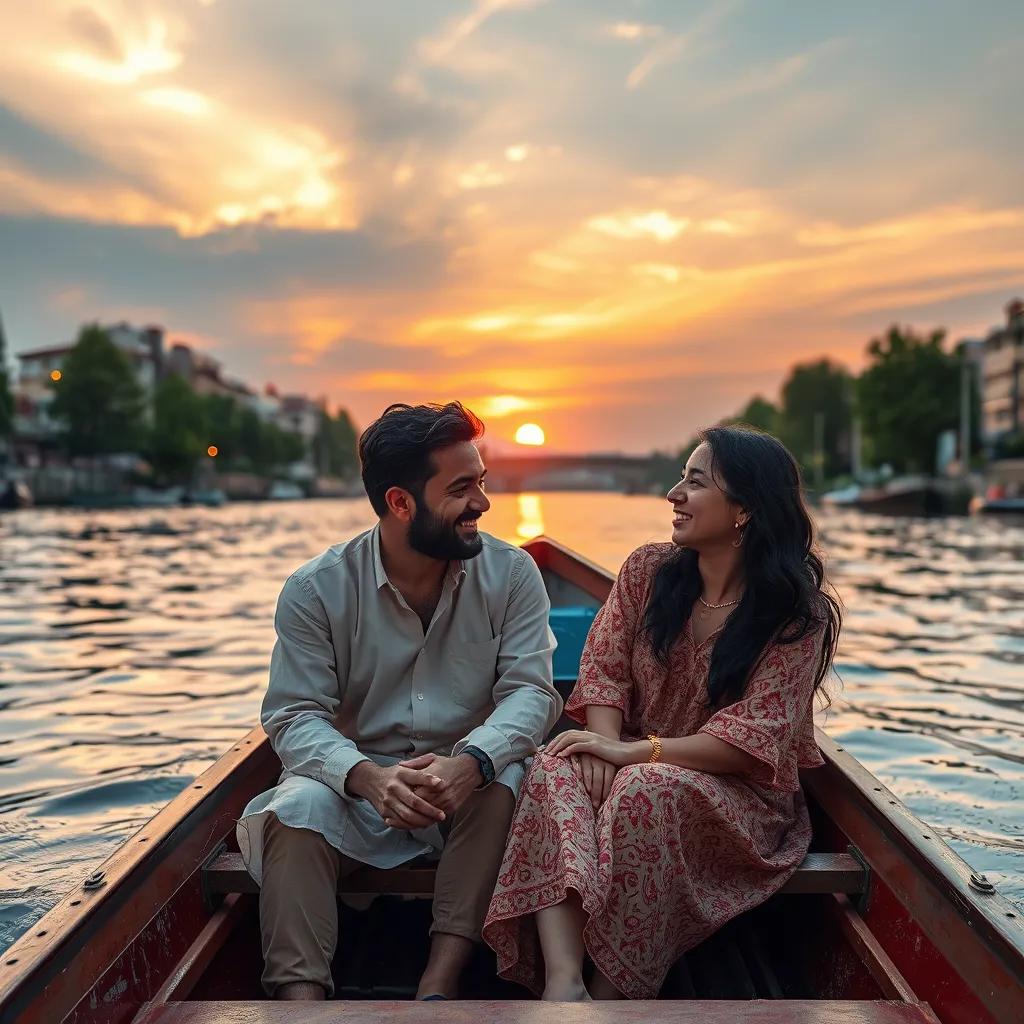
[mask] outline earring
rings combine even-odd
[[[737,520],[734,524],[734,528],[737,529],[741,528],[740,527],[740,524]]]
[[[740,529],[740,524],[737,520],[734,525],[734,529],[740,530],[738,537],[731,543],[734,548],[739,548],[742,544],[744,539],[745,529],[741,530]]]

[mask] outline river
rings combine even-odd
[[[0,515],[0,949],[4,948],[257,721],[273,634],[272,615],[281,582],[301,562],[374,522],[364,499],[270,504],[236,504],[217,509],[85,511],[34,509]],[[821,723],[1004,894],[1024,905],[1024,525],[988,519],[886,519],[853,513],[819,513],[820,540],[847,611],[831,708]],[[614,571],[638,544],[669,537],[670,506],[659,498],[587,493],[496,495],[483,527],[513,542],[545,532]]]

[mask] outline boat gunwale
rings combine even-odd
[[[0,956],[0,1022],[13,1010],[15,1020],[62,1021],[88,995],[183,887],[195,878],[212,852],[220,847],[234,823],[232,801],[243,806],[251,794],[243,781],[272,761],[274,754],[265,733],[259,725],[246,734],[110,855],[93,874],[103,873],[102,886],[89,890],[80,882]],[[91,941],[106,929],[111,930],[101,948],[107,950],[116,938],[117,951],[98,962]],[[37,1016],[19,1017],[34,1007]],[[206,839],[199,838],[212,819]],[[191,851],[184,860],[181,850]]]
[[[845,748],[816,725],[814,734],[826,765],[800,771],[801,784],[840,830],[847,834],[878,878],[890,887],[896,899],[920,925],[922,932],[997,1021],[1017,1024],[1022,1002],[1012,994],[1024,990],[1024,913],[999,892],[983,893],[971,888],[972,868],[944,840]],[[616,576],[554,540],[543,536],[523,544],[543,567],[566,577],[565,567],[572,566],[572,581],[603,603]],[[926,884],[931,899],[910,891],[894,879],[894,861],[901,859]],[[1004,987],[994,992],[983,967],[993,957],[1005,969]],[[870,828],[852,820],[837,820],[837,802],[848,802],[860,809]],[[970,974],[965,973],[964,946],[972,946],[976,954],[966,958]],[[889,851],[888,846],[897,848],[897,859]],[[977,952],[980,943],[985,953]]]
[[[104,886],[84,892],[79,884],[0,956],[0,1020],[62,1021],[97,985],[178,892],[190,883],[197,885],[202,864],[230,832],[229,808],[252,795],[241,783],[253,774],[276,774],[273,751],[261,726],[247,733],[103,862]],[[965,937],[999,959],[1009,974],[1024,981],[1024,922],[1014,905],[999,894],[978,895],[969,887],[970,867],[938,836],[927,842],[915,838],[928,827],[883,786],[881,799],[873,796],[878,779],[820,729],[815,730],[826,765],[802,774],[804,786],[824,810],[841,830],[848,833],[852,825],[833,817],[834,800],[843,800],[866,816],[905,862],[935,889],[945,910],[937,916],[959,920],[966,928]],[[603,603],[615,576],[550,538],[539,537],[522,545],[542,568],[548,568]],[[943,957],[960,971],[962,948],[951,948],[948,931],[936,925],[931,914],[932,927],[923,929]],[[887,886],[891,883],[891,865],[863,840],[857,846]],[[968,982],[970,988],[998,1020],[1012,1020],[992,993]],[[106,929],[104,950],[117,938],[117,951],[100,961],[87,940]],[[915,919],[921,919],[920,897],[892,890]],[[199,825],[214,823],[205,840],[196,841]],[[138,890],[148,890],[147,899],[131,902]],[[37,1015],[23,1018],[16,1015],[32,1007]],[[159,883],[153,877],[161,866],[166,870]],[[1011,926],[1006,912],[1018,915]],[[191,852],[181,861],[183,845]],[[195,936],[183,937],[186,948]]]

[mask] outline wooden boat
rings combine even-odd
[[[998,515],[1024,517],[1024,497],[983,498],[977,497],[970,503],[970,512],[974,515]]]
[[[483,949],[467,980],[467,1000],[442,1004],[410,1001],[425,954],[427,921],[434,871],[418,864],[384,872],[365,869],[343,882],[342,946],[336,960],[337,1002],[277,1004],[262,998],[256,892],[234,846],[234,823],[250,797],[273,784],[280,766],[260,728],[245,736],[0,957],[0,1019],[7,1024],[219,1024],[246,1022],[394,1021],[409,1024],[527,1020],[536,1024],[631,1022],[912,1024],[1019,1024],[1024,1018],[1024,925],[1020,911],[967,865],[845,750],[819,731],[818,738],[827,766],[805,773],[804,784],[812,810],[815,842],[805,863],[783,890],[760,908],[732,922],[674,966],[659,1000],[642,1003],[544,1004],[494,977],[493,961]],[[552,621],[562,640],[555,667],[561,688],[570,688],[588,621],[608,593],[612,576],[549,539],[526,544],[545,576],[553,606]]]
[[[970,494],[956,481],[919,476],[907,476],[898,478],[877,486],[852,485],[842,489],[824,494],[821,499],[826,506],[838,508],[853,508],[866,512],[884,515],[926,517],[966,513]]]

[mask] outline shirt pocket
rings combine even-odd
[[[453,701],[466,710],[477,711],[493,701],[493,689],[497,676],[497,658],[501,640],[500,636],[487,641],[468,643],[463,642],[454,647],[448,658],[451,666],[450,679],[450,690]]]

